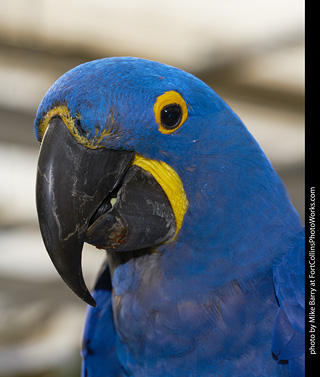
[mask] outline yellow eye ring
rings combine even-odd
[[[174,91],[168,91],[158,97],[155,103],[154,108],[155,119],[159,126],[159,131],[164,134],[168,134],[172,133],[178,129],[184,123],[188,116],[188,112],[186,103],[180,94]]]

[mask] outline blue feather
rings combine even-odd
[[[300,377],[304,375],[305,330],[305,322],[304,318],[305,306],[304,294],[305,290],[305,262],[304,233],[302,231],[295,248],[290,248],[277,265],[274,270],[274,280],[276,292],[280,305],[274,327],[272,339],[272,350],[275,356],[280,360],[288,360],[292,376]]]
[[[119,375],[120,367],[116,351],[115,342],[115,331],[113,321],[113,316],[111,302],[111,283],[109,269],[106,262],[102,267],[94,289],[92,295],[96,301],[98,307],[88,307],[86,318],[86,322],[83,335],[82,354],[83,361],[82,366],[82,371],[81,375],[84,377],[113,377]]]

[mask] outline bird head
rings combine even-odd
[[[248,230],[260,226],[255,215],[248,224],[247,217],[257,211],[255,204],[260,196],[260,205],[267,201],[265,193],[275,186],[277,192],[282,190],[270,164],[257,144],[237,116],[216,93],[199,79],[179,69],[155,62],[134,58],[125,57],[101,59],[83,64],[67,72],[54,83],[40,104],[35,121],[35,133],[41,144],[38,166],[36,194],[40,228],[48,253],[61,276],[76,294],[91,305],[95,304],[84,282],[81,267],[81,253],[84,241],[115,253],[139,250],[156,246],[181,249],[183,242],[194,243],[193,250],[198,251],[200,242],[205,249],[210,241],[218,256],[222,252],[217,245],[223,239],[230,249],[239,240],[233,236],[235,225]],[[279,203],[275,202],[271,205],[276,208]],[[261,224],[266,220],[260,217]],[[203,264],[208,262],[204,256]]]

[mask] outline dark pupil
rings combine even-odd
[[[165,106],[161,111],[161,125],[167,129],[172,129],[178,126],[181,120],[182,116],[182,110],[179,104],[172,104]]]

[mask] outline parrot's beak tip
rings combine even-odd
[[[96,307],[97,305],[97,304],[93,297],[90,294],[88,295],[82,299],[85,302],[89,305],[93,307]]]

